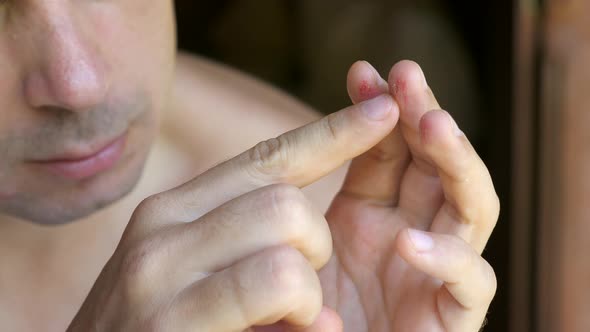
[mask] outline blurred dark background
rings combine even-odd
[[[485,1],[375,0],[370,1],[336,0],[315,1],[311,0],[223,0],[214,1],[176,0],[178,23],[179,48],[205,56],[241,69],[282,88],[324,113],[337,110],[349,104],[345,86],[347,69],[355,61],[361,59],[372,62],[385,78],[390,67],[400,59],[412,59],[421,64],[431,85],[443,108],[453,114],[472,141],[489,168],[502,203],[501,217],[484,256],[494,266],[498,279],[498,292],[489,312],[489,322],[484,331],[507,331],[509,322],[510,266],[510,192],[512,85],[513,6],[510,0]]]

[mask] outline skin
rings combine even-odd
[[[1,11],[2,34],[0,48],[0,60],[4,69],[1,90],[3,122],[0,126],[0,149],[3,153],[0,176],[3,185],[0,209],[8,214],[42,224],[54,224],[76,220],[129,192],[134,184],[156,134],[158,115],[156,111],[164,108],[172,78],[174,59],[173,19],[170,2],[160,1],[146,8],[140,1],[74,3],[63,1],[30,1],[5,2]],[[45,159],[59,153],[66,147],[77,148],[94,147],[122,134],[129,131],[128,145],[133,147],[124,157],[127,161],[120,171],[87,181],[92,183],[67,182],[50,174],[44,174],[26,161]],[[135,20],[126,20],[131,16],[136,16]],[[152,22],[148,30],[146,22]],[[99,35],[101,42],[93,37]]]
[[[494,272],[480,255],[496,221],[499,207],[489,173],[465,137],[437,103],[416,63],[402,62],[394,66],[386,82],[364,61],[354,64],[348,76],[348,91],[355,105],[320,120],[312,111],[266,85],[204,60],[175,54],[172,2],[131,0],[92,2],[25,0],[4,2],[0,10],[0,152],[0,265],[8,268],[0,270],[0,320],[9,330],[128,331],[194,330],[213,331],[291,331],[477,331],[495,291]],[[128,133],[124,156],[114,168],[88,179],[64,181],[35,167],[29,161],[47,158],[70,149],[93,148],[124,132]],[[331,173],[352,158],[351,168],[339,192],[343,171]],[[231,128],[232,138],[212,128]],[[271,140],[264,140],[296,127],[300,128]],[[313,184],[304,196],[300,188]],[[326,214],[326,206],[339,191]]]

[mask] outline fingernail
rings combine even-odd
[[[450,120],[453,130],[454,135],[458,137],[464,136],[464,133],[461,131],[453,117],[447,111],[447,114]]]
[[[434,248],[434,242],[431,236],[426,233],[427,232],[420,231],[413,229],[409,229],[408,231],[410,239],[416,251],[420,252],[424,252],[429,251]]]
[[[392,101],[391,97],[387,94],[382,94],[382,95],[362,103],[360,106],[365,116],[371,120],[378,121],[385,119],[389,114],[392,107]]]
[[[419,67],[421,75],[422,75],[422,78],[423,82],[422,80],[423,87],[428,87],[428,83],[426,79],[425,75],[421,67]]]
[[[376,84],[379,84],[380,82],[381,76],[377,70],[368,62],[363,60],[363,61],[370,69],[372,73],[373,77],[374,80]]]

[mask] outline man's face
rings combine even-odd
[[[174,69],[175,49],[175,33],[172,0],[118,0],[96,1],[46,0],[0,0],[0,213],[44,224],[62,223],[80,218],[120,198],[131,190],[138,179],[158,126],[158,112],[165,107]]]

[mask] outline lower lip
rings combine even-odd
[[[93,155],[80,160],[68,160],[52,161],[40,163],[41,166],[53,173],[62,177],[75,180],[80,180],[89,178],[112,168],[122,156],[124,149],[127,135],[125,134],[114,141]]]

